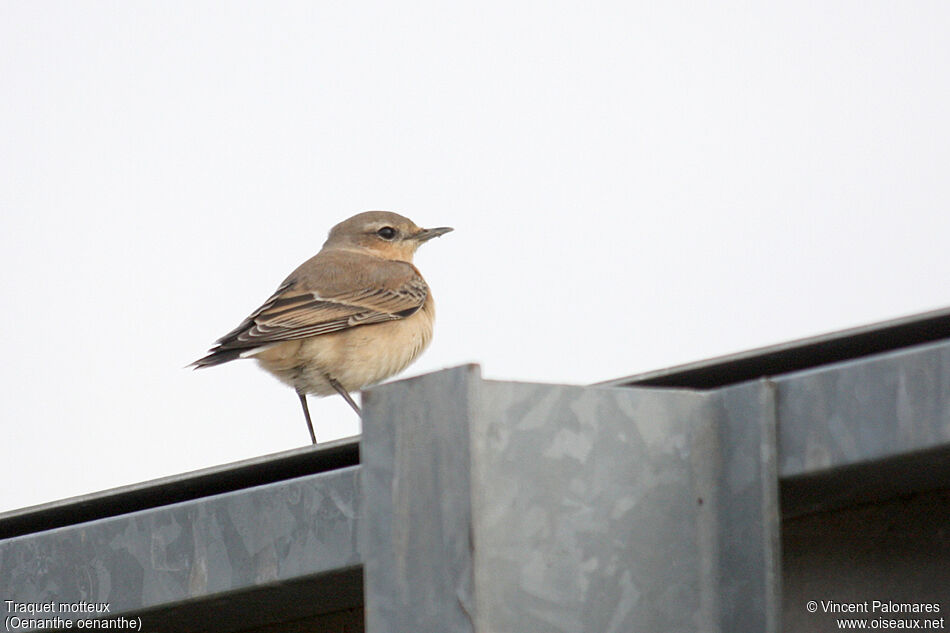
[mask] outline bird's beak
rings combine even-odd
[[[431,239],[438,237],[454,230],[453,228],[449,227],[437,227],[439,228],[424,229],[414,235],[413,238],[421,243],[425,242]]]

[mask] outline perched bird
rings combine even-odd
[[[255,358],[262,367],[295,389],[301,403],[313,444],[316,439],[307,403],[306,394],[324,396],[339,393],[359,415],[361,410],[349,394],[395,375],[412,363],[430,343],[433,329],[434,305],[430,289],[411,259],[422,243],[454,230],[448,227],[423,229],[397,213],[371,210],[354,216],[334,226],[320,252],[302,264],[282,282],[273,295],[231,332],[218,339],[207,355],[191,364],[196,369],[220,364],[240,358]]]

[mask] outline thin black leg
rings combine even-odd
[[[317,442],[309,411],[308,405],[305,393],[298,393],[305,417],[308,428],[313,444],[316,446]]]
[[[349,404],[361,418],[361,409],[355,402],[347,391],[343,388],[341,384],[329,375],[325,375],[325,377],[329,383]]]

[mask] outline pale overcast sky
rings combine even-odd
[[[0,5],[0,239],[3,458],[0,462],[0,512],[305,445],[310,442],[295,394],[247,360],[198,372],[182,369],[261,303],[293,268],[319,250],[331,225],[361,210],[394,209],[424,226],[454,226],[456,231],[423,247],[416,259],[439,304],[434,343],[405,376],[476,361],[488,378],[584,384],[950,305],[950,71],[950,2],[612,2],[44,2],[4,0]],[[359,422],[341,398],[310,401],[320,440],[358,434]]]

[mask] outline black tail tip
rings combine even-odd
[[[242,350],[222,350],[214,350],[205,356],[189,364],[185,368],[191,368],[196,370],[221,364],[240,358]]]

